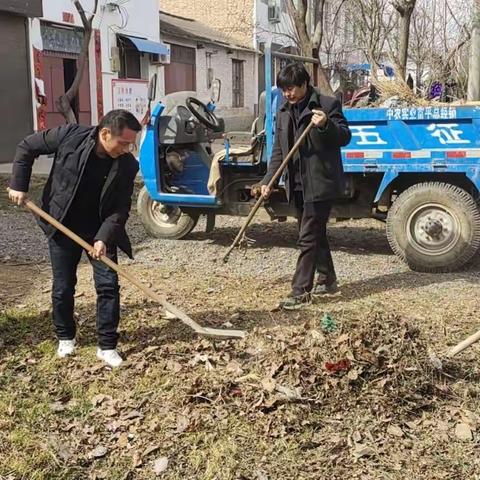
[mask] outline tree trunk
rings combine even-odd
[[[67,123],[78,123],[78,122],[72,107],[72,103],[78,94],[88,58],[88,53],[90,41],[92,34],[92,29],[91,26],[85,29],[81,50],[78,61],[78,68],[73,82],[68,91],[57,99],[55,103],[58,110],[64,117]]]
[[[331,87],[329,78],[323,67],[319,64],[318,73],[318,88],[321,90],[322,94],[330,96],[334,96],[334,93]]]
[[[370,64],[370,68],[371,68],[370,72],[371,82],[375,84],[378,83],[378,79],[377,70],[378,63],[374,55],[373,51],[369,48],[366,54],[368,61]]]
[[[423,68],[421,63],[417,62],[416,63],[416,93],[418,94],[422,94],[421,89],[423,73]]]
[[[398,62],[399,70],[398,75],[402,80],[406,80],[406,71],[408,55],[408,51],[410,32],[411,14],[412,16],[413,9],[411,10],[405,10],[404,14],[400,16],[399,35],[399,51]]]
[[[474,2],[473,23],[472,28],[471,45],[469,61],[468,87],[467,100],[474,101],[480,100],[480,0],[475,0]]]
[[[406,81],[406,69],[407,65],[410,31],[411,18],[416,4],[416,0],[400,0],[394,2],[393,5],[399,14],[400,17],[399,22],[399,46],[398,51],[399,51],[396,62],[398,71],[398,77]]]
[[[330,96],[334,96],[333,88],[332,90],[329,79],[328,74],[323,67],[319,57],[319,52],[317,48],[311,48],[311,57],[319,60],[319,63],[317,65],[313,65],[313,69],[317,72],[316,73],[312,79],[312,84],[315,84],[316,79],[316,84],[323,94]]]
[[[59,98],[55,100],[55,104],[58,111],[62,114],[65,119],[67,124],[78,123],[77,119],[70,102],[66,94],[62,94]]]
[[[316,20],[316,24],[313,32],[310,31],[307,21],[308,16],[309,4],[309,0],[299,0],[297,3],[292,0],[288,0],[287,8],[293,22],[297,38],[298,45],[303,56],[311,56],[319,60],[318,50],[322,41],[323,36],[324,6],[326,0],[319,0],[315,6],[318,17]],[[333,91],[330,85],[328,75],[323,68],[321,62],[318,65],[318,86],[322,92],[327,95],[333,96]]]

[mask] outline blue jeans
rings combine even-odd
[[[76,337],[76,326],[74,318],[74,296],[77,279],[76,272],[83,250],[79,245],[58,231],[49,241],[49,246],[53,277],[52,295],[53,315],[53,322],[58,340],[70,340]],[[99,347],[104,350],[116,348],[118,340],[118,328],[120,312],[119,283],[117,274],[101,262],[93,259],[89,256],[90,262],[93,268],[94,281],[97,294],[96,311],[96,322]],[[116,262],[118,257],[116,247],[107,246],[107,257]],[[92,244],[94,239],[84,238],[88,243]]]

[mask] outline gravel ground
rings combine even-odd
[[[269,279],[280,279],[283,283],[291,278],[297,258],[295,246],[296,236],[296,223],[293,219],[284,223],[270,222],[266,213],[260,214],[248,232],[248,236],[256,242],[246,250],[235,250],[226,265],[222,261],[223,255],[243,223],[244,218],[218,217],[215,230],[209,234],[205,233],[205,222],[202,218],[187,239],[172,241],[151,238],[145,231],[134,207],[127,227],[134,247],[135,260],[131,263],[125,256],[121,261],[141,267],[157,267],[170,274],[186,272],[195,276],[244,276]],[[393,286],[411,288],[457,280],[476,283],[480,266],[478,258],[465,271],[446,275],[428,275],[411,272],[391,251],[387,241],[383,224],[373,219],[364,219],[329,224],[329,236],[338,277],[342,283],[359,284],[366,282],[387,289]],[[13,264],[34,263],[48,263],[48,244],[32,215],[20,208],[7,205],[5,198],[0,198],[0,262]]]
[[[248,236],[256,242],[246,250],[235,250],[226,265],[221,260],[243,222],[243,218],[219,217],[214,231],[209,234],[205,233],[205,222],[202,218],[193,232],[184,240],[170,241],[151,238],[145,231],[137,213],[133,210],[127,227],[135,250],[135,264],[149,266],[161,265],[163,270],[188,270],[193,273],[217,272],[221,273],[234,272],[240,275],[249,275],[271,278],[291,275],[295,266],[297,254],[295,249],[296,235],[296,223],[293,219],[284,223],[269,222],[265,215],[257,220],[248,231]],[[382,224],[374,220],[362,220],[330,224],[330,238],[339,278],[357,281],[363,278],[408,271],[406,267],[394,257],[388,245]],[[0,260],[7,263],[49,262],[47,242],[31,214],[16,207],[0,210]]]

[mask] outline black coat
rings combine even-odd
[[[28,192],[33,163],[36,157],[43,154],[55,154],[53,165],[42,195],[42,208],[60,222],[65,218],[77,190],[87,161],[95,146],[98,134],[97,128],[72,124],[32,134],[24,139],[17,147],[10,186],[13,190]],[[113,161],[112,167],[105,182],[100,198],[99,213],[102,224],[94,238],[110,245],[116,245],[132,258],[131,244],[125,230],[125,224],[128,218],[130,209],[135,177],[139,169],[138,162],[132,154],[124,154]],[[56,229],[40,218],[39,224],[49,239],[56,233]]]
[[[323,95],[315,88],[309,87],[308,93],[309,99],[306,107],[301,114],[297,131],[294,136],[294,128],[293,113],[289,104],[285,101],[277,112],[275,138],[271,160],[266,174],[261,183],[266,185],[270,181],[296,140],[306,128],[312,116],[312,109],[322,109],[327,115],[328,119],[324,128],[313,128],[299,149],[299,168],[303,194],[305,202],[333,200],[341,196],[344,190],[344,176],[340,148],[348,144],[351,139],[351,133],[347,121],[342,112],[342,105],[337,99]],[[291,160],[284,175],[286,193],[289,201],[294,188],[294,168]]]

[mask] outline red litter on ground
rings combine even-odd
[[[349,359],[343,359],[336,363],[326,362],[325,364],[325,368],[328,372],[333,373],[337,373],[343,371],[347,371],[351,368],[351,363]]]

